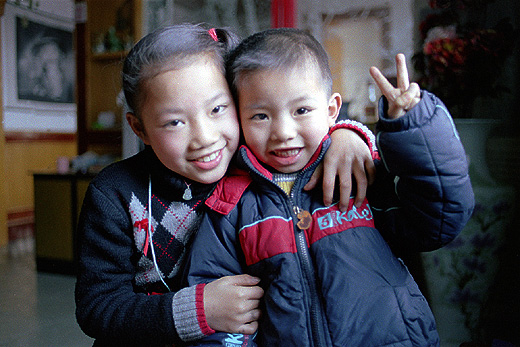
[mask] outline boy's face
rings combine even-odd
[[[341,98],[338,93],[328,97],[321,78],[314,65],[306,64],[306,69],[300,68],[294,68],[286,70],[267,70],[250,73],[240,78],[238,85],[238,99],[241,124],[246,143],[258,159],[278,171],[284,173],[291,173],[302,169],[309,161],[337,117],[341,103]]]
[[[203,183],[213,183],[223,177],[238,145],[239,137],[239,125],[233,100],[223,73],[209,59],[199,58],[188,66],[175,70],[163,72],[147,81],[143,87],[145,95],[141,108],[141,123],[132,115],[127,116],[129,123],[144,143],[151,146],[161,162],[171,170],[192,180]]]

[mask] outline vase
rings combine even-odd
[[[500,125],[500,121],[484,119],[456,119],[455,125],[469,161],[469,172],[475,196],[475,207],[471,218],[456,239],[442,249],[422,254],[422,258],[429,302],[436,319],[442,347],[454,347],[469,341],[480,341],[481,337],[482,308],[488,298],[488,292],[495,279],[499,264],[498,257],[499,250],[503,247],[506,232],[512,220],[515,192],[512,187],[500,184],[491,177],[486,160],[486,144],[491,132]]]
[[[486,146],[490,133],[502,124],[501,120],[487,119],[476,119],[469,118],[465,119],[455,119],[454,122],[459,136],[465,150],[469,165],[469,173],[473,186],[488,185],[495,185],[496,183],[490,174],[486,159]]]

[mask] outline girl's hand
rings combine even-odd
[[[214,330],[232,333],[237,333],[251,335],[257,330],[258,326],[257,320],[260,316],[259,301],[262,297],[264,292],[262,288],[257,286],[260,280],[247,274],[232,276],[226,276],[207,284],[204,288],[204,308],[208,325]]]
[[[397,79],[397,88],[394,88],[390,82],[384,77],[380,70],[375,67],[370,67],[370,73],[381,91],[386,97],[388,101],[388,117],[391,119],[395,119],[402,116],[420,101],[420,89],[417,83],[410,83],[406,63],[405,56],[401,54],[396,55]]]
[[[325,155],[323,162],[303,189],[310,190],[315,187],[320,178],[322,178],[324,204],[327,206],[331,204],[333,200],[333,196],[337,175],[339,179],[340,196],[339,207],[341,211],[346,211],[348,207],[352,188],[352,175],[357,182],[357,191],[354,203],[358,208],[363,201],[366,195],[367,186],[372,183],[375,176],[375,168],[369,148],[362,138],[353,130],[340,128],[332,132],[331,136],[332,140],[331,144]]]

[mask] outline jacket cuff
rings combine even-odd
[[[336,130],[341,129],[350,129],[356,132],[365,142],[368,146],[373,160],[380,159],[377,149],[375,137],[371,130],[360,122],[348,119],[349,120],[343,120],[339,122],[332,126],[329,130],[329,135]]]
[[[205,284],[199,284],[197,285],[185,288],[177,292],[173,297],[172,306],[173,317],[176,329],[180,337],[184,341],[188,341],[197,340],[216,332],[208,326],[205,314],[203,296]]]

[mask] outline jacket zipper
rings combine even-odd
[[[262,173],[253,165],[252,168],[255,173],[271,184],[277,189],[287,196],[289,201],[288,206],[290,211],[292,206],[294,230],[298,257],[301,261],[303,274],[307,283],[310,294],[311,306],[310,310],[311,328],[311,336],[314,346],[318,347],[327,345],[324,331],[323,330],[323,318],[318,291],[316,284],[316,277],[314,273],[314,267],[312,263],[304,231],[297,226],[298,218],[297,216],[301,209],[295,202],[295,198],[293,190],[289,196],[278,186]],[[297,182],[304,172],[313,169],[318,165],[314,162],[311,166],[303,170],[296,179]],[[247,164],[247,156],[241,155]],[[317,161],[323,156],[322,152]]]
[[[291,201],[293,204],[293,210],[294,214],[293,218],[295,227],[294,228],[297,242],[296,242],[299,258],[301,259],[303,275],[304,275],[310,292],[310,297],[311,303],[310,312],[312,340],[315,346],[322,346],[323,337],[324,337],[322,317],[318,290],[316,284],[316,279],[307,241],[305,236],[305,232],[296,226],[298,220],[297,216],[301,211],[300,207],[295,204],[291,193]]]

